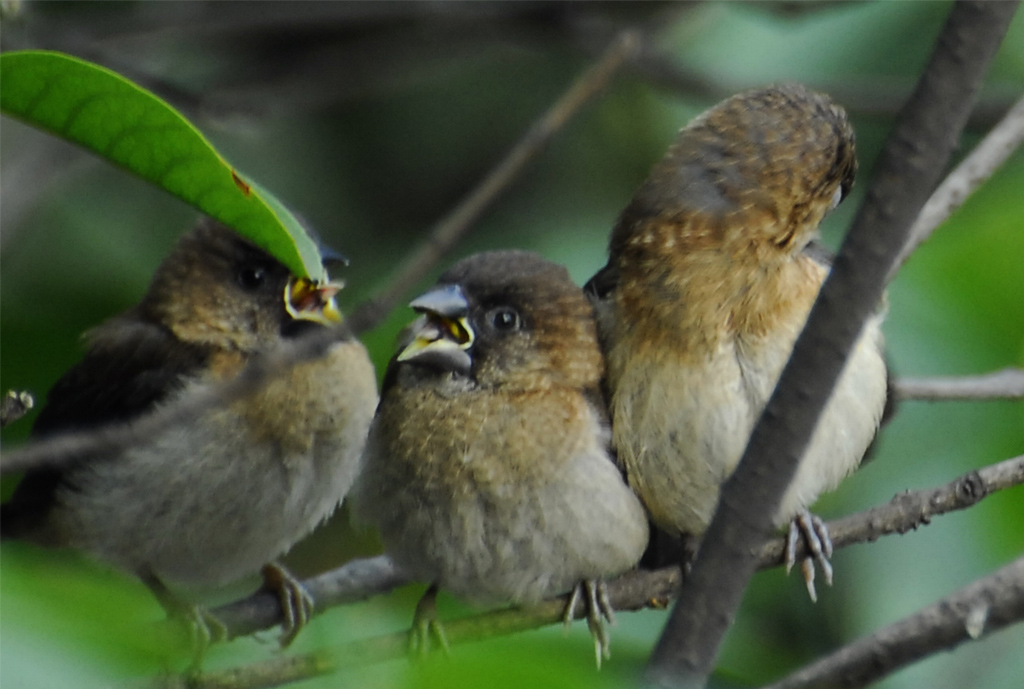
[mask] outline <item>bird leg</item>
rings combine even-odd
[[[284,619],[282,623],[282,633],[279,639],[280,648],[285,648],[290,645],[312,617],[315,610],[315,601],[305,586],[280,563],[272,562],[262,567],[263,588],[277,596],[281,606]]]
[[[187,602],[175,594],[150,570],[146,568],[138,573],[141,580],[149,588],[161,605],[170,619],[178,620],[184,623],[188,631],[193,655],[190,670],[197,671],[199,670],[207,648],[213,643],[224,641],[228,635],[227,627],[204,606]]]
[[[581,600],[585,595],[586,616],[588,628],[593,639],[595,648],[595,659],[599,670],[603,660],[610,659],[610,638],[605,621],[610,625],[616,624],[613,608],[610,602],[604,582],[600,580],[583,580],[576,585],[572,591],[563,616],[563,623],[567,629],[576,616],[576,611]]]
[[[790,523],[785,553],[786,572],[789,573],[795,563],[796,544],[802,534],[810,554],[801,561],[801,568],[810,598],[815,603],[817,599],[814,581],[815,577],[814,563],[817,562],[823,573],[826,583],[831,587],[833,579],[833,569],[829,559],[833,552],[833,545],[826,525],[822,519],[803,508]]]
[[[409,652],[413,657],[424,658],[429,653],[432,639],[440,646],[446,655],[451,651],[444,630],[443,626],[438,618],[436,600],[439,589],[436,583],[430,586],[423,595],[417,605],[414,616],[413,625],[410,631],[409,646]]]

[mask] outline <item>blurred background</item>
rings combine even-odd
[[[647,43],[601,98],[570,121],[422,286],[462,255],[497,247],[528,248],[566,265],[580,285],[604,263],[607,235],[621,209],[681,126],[702,110],[739,89],[793,79],[829,93],[850,111],[857,132],[861,172],[855,193],[826,222],[825,241],[835,248],[860,201],[881,143],[926,60],[951,5],[947,2],[571,3],[529,2],[3,2],[2,49],[52,48],[103,64],[161,95],[194,122],[230,161],[286,201],[351,261],[342,300],[349,311],[389,282],[399,261],[451,210],[624,27],[640,28]],[[156,265],[197,216],[192,208],[70,145],[4,117],[0,122],[0,386],[43,394],[81,354],[79,333],[138,301]],[[836,581],[811,604],[799,579],[774,570],[756,576],[727,640],[716,681],[723,687],[756,686],[930,603],[1017,557],[1024,549],[1024,490],[1017,487],[915,532],[836,553]],[[1024,155],[1018,153],[914,256],[891,286],[887,333],[891,365],[899,376],[957,375],[1024,365]],[[0,685],[7,687],[90,687],[185,666],[187,653],[156,630],[162,610],[138,582],[70,556],[4,543],[0,565]],[[451,656],[411,667],[405,660],[343,671],[299,686],[624,686],[635,682],[666,618],[663,610],[620,614],[609,663],[597,673],[585,626],[555,628],[458,647]],[[824,517],[842,516],[887,501],[897,492],[940,485],[971,470],[1024,452],[1024,403],[907,403],[884,431],[876,458],[816,507]],[[904,670],[879,685],[887,689],[1016,687],[1024,673],[1024,628],[1017,627]],[[408,628],[421,585],[379,599],[331,610],[314,621],[289,652],[302,652]],[[966,152],[1024,91],[1024,17],[1019,12],[989,76],[959,153]],[[350,528],[344,509],[286,560],[299,575],[310,575],[378,550],[373,535]],[[237,666],[276,654],[272,634],[212,648],[205,668]],[[381,371],[398,331],[412,315],[404,306],[363,337]],[[4,430],[5,450],[23,443],[31,416]],[[442,594],[442,617],[468,614],[471,610]]]

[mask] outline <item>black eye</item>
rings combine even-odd
[[[492,309],[486,316],[487,320],[496,331],[503,332],[511,332],[519,329],[521,325],[521,320],[519,314],[512,308],[503,306]]]
[[[236,281],[242,288],[248,291],[255,291],[261,288],[266,282],[267,274],[265,267],[257,265],[248,265],[240,267],[236,274]]]

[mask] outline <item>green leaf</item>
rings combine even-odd
[[[316,243],[282,203],[231,166],[190,122],[163,100],[106,68],[61,53],[45,51],[19,51],[0,54],[0,111],[80,145],[165,190],[241,233],[284,263],[295,275],[320,279],[325,277]]]

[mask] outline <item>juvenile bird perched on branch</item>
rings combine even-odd
[[[565,270],[532,253],[500,250],[463,259],[440,277],[437,287],[410,303],[422,316],[412,324],[405,345],[389,365],[367,447],[365,467],[354,491],[356,514],[380,529],[387,553],[413,578],[433,583],[417,609],[413,646],[424,650],[431,633],[440,634],[433,599],[440,587],[476,603],[526,603],[573,591],[565,621],[572,619],[579,595],[585,595],[599,664],[609,644],[601,615],[612,615],[599,581],[634,567],[647,543],[648,530],[645,512],[608,452],[609,431],[598,388],[603,372],[591,306]]]
[[[272,562],[333,512],[353,482],[377,398],[375,373],[363,346],[351,336],[340,336],[323,357],[280,372],[250,394],[208,412],[188,426],[177,425],[113,454],[81,456],[68,466],[33,469],[26,474],[2,512],[2,534],[46,545],[76,548],[142,577],[171,612],[186,613],[205,635],[218,625],[205,611],[185,604],[168,586],[213,586],[227,583],[263,569],[267,585],[280,593],[287,620],[283,642],[290,641],[310,612],[312,603],[303,588]],[[304,332],[337,325],[341,318],[333,299],[340,285],[293,277],[284,265],[223,225],[206,219],[184,236],[157,271],[141,303],[89,332],[86,356],[54,385],[33,429],[36,438],[130,422],[162,406],[177,403],[236,376],[257,356],[279,352]]]
[[[629,480],[659,527],[688,539],[691,551],[711,520],[721,486],[737,466],[752,429],[774,387],[830,267],[824,251],[812,244],[821,220],[851,189],[855,172],[854,133],[843,110],[826,97],[796,84],[743,92],[710,109],[684,128],[619,218],[611,234],[608,263],[586,286],[597,308],[601,341],[606,354],[614,444]],[[791,521],[789,564],[801,531],[830,582],[830,542],[823,523],[806,510],[822,493],[833,489],[858,466],[878,428],[886,398],[887,381],[879,314],[865,326],[774,519],[779,527]],[[813,562],[803,561],[810,596],[815,599]]]

